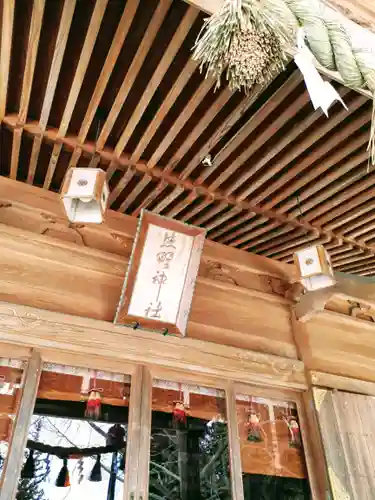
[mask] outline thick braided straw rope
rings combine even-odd
[[[324,4],[319,0],[263,0],[264,8],[275,21],[288,26],[288,31],[294,34],[299,27],[303,26],[308,45],[318,62],[325,68],[339,73],[345,85],[356,90],[368,89],[374,97],[374,102],[370,136],[368,149],[371,157],[371,163],[375,166],[375,36],[370,32],[359,26]]]
[[[318,0],[263,0],[262,4],[272,18],[283,24],[287,24],[292,33],[300,26],[303,26],[309,47],[319,63],[328,70],[337,71],[341,76],[346,86],[356,89],[368,88],[375,95],[375,36],[363,28],[359,27],[343,16]]]
[[[320,0],[224,0],[220,10],[207,20],[194,48],[194,58],[214,76],[220,85],[220,76],[227,66],[226,75],[230,87],[234,89],[243,88],[246,92],[256,83],[261,84],[275,76],[283,66],[284,51],[295,50],[298,28],[303,27],[307,44],[320,65],[325,68],[339,73],[345,85],[355,90],[367,90],[375,97],[375,35],[334,10]],[[375,164],[375,107],[374,105],[369,146],[372,163]],[[245,23],[250,23],[250,31],[245,31],[249,25]]]

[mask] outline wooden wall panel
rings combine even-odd
[[[372,498],[375,490],[375,474],[374,470],[375,456],[374,434],[375,428],[374,418],[375,412],[375,397],[355,394],[339,391],[330,391],[322,389],[314,389],[314,395],[315,403],[319,417],[325,450],[328,469],[334,499],[362,500],[368,498]]]
[[[308,369],[320,371],[342,376],[371,381],[375,381],[375,366],[373,361],[375,353],[375,324],[329,312],[324,312],[307,322],[305,331],[308,338],[310,352]]]
[[[113,320],[129,257],[136,228],[136,219],[113,211],[108,212],[105,223],[101,225],[69,225],[65,217],[57,194],[0,177],[0,243],[2,250],[0,257],[0,300],[68,314],[109,321]],[[375,350],[374,333],[375,327],[371,322],[352,319],[345,315],[325,312],[308,322],[293,340],[290,317],[290,308],[293,302],[283,297],[294,278],[294,267],[268,259],[206,240],[188,330],[190,338],[297,359],[295,340],[305,347],[299,354],[307,369],[371,381],[375,381],[375,371],[372,361]],[[336,300],[334,307],[341,312],[341,305]],[[339,297],[343,304],[347,305],[346,297]]]
[[[0,224],[0,243],[2,250],[0,261],[0,300],[70,314],[109,321],[113,320],[119,298],[127,264],[125,257],[63,241]],[[263,352],[296,358],[296,354],[288,320],[288,301],[277,294],[270,294],[229,284],[230,294],[226,285],[221,280],[205,278],[198,279],[188,332],[188,336],[228,345],[257,350]]]
[[[221,343],[230,343],[234,341],[243,347],[290,357],[297,357],[291,330],[289,305],[281,302],[271,302],[256,296],[246,295],[239,290],[234,289],[229,291],[225,288],[213,290],[212,283],[198,283],[194,296],[191,317],[192,324],[188,331],[190,337],[213,341]],[[197,326],[204,323],[203,331]]]
[[[334,406],[332,398],[332,392],[322,389],[313,389],[314,400],[319,420],[320,428],[323,441],[329,479],[334,500],[352,500],[351,494],[351,490],[347,465],[342,452],[342,445],[339,428],[335,416]]]

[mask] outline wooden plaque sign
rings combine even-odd
[[[134,243],[130,262],[115,320],[117,324],[138,326],[142,328],[162,331],[185,336],[191,304],[205,238],[205,230],[154,214],[144,210],[141,215],[137,233]]]

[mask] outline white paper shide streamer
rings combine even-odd
[[[339,101],[347,109],[348,109],[341,97],[332,85],[328,82],[324,81],[314,64],[314,56],[306,45],[304,38],[305,36],[303,28],[300,27],[297,38],[297,43],[298,49],[294,59],[296,64],[304,76],[304,80],[311,100],[315,110],[321,108],[325,115],[328,117],[328,110],[334,102]]]

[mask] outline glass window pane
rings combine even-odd
[[[84,499],[97,500],[122,500],[127,433],[130,376],[50,364],[45,364],[42,373],[33,417],[29,430],[29,436],[21,475],[18,486],[17,500],[80,500]]]
[[[22,392],[21,387],[23,371],[26,363],[19,360],[0,358],[0,481],[8,451],[9,445],[11,440],[13,428],[13,424],[17,414]]]
[[[236,395],[236,406],[240,440],[243,476],[244,496],[245,500],[255,499],[270,500],[306,500],[311,498],[308,482],[297,412],[295,404],[285,402],[253,397],[246,395]]]
[[[149,500],[231,500],[228,439],[226,416],[225,395],[224,391],[202,387],[155,380],[152,395],[152,422],[150,452],[149,491]]]

